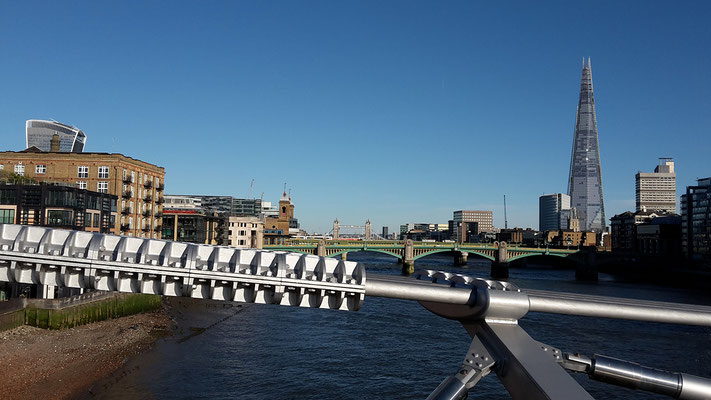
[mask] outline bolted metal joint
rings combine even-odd
[[[451,287],[463,287],[472,289],[473,302],[466,305],[455,305],[421,301],[422,305],[430,311],[441,316],[462,321],[467,320],[483,320],[502,323],[515,323],[529,311],[528,295],[522,292],[517,286],[512,283],[492,280],[487,280],[464,275],[432,270],[422,270],[415,275],[418,280],[430,280],[434,284],[445,284]]]

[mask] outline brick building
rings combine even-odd
[[[636,252],[640,249],[638,248],[637,229],[638,225],[649,222],[658,217],[664,217],[672,215],[661,211],[654,212],[652,211],[644,211],[632,212],[629,211],[616,215],[611,218],[611,247],[613,251],[629,251]]]
[[[294,218],[294,205],[285,190],[279,202],[279,214],[275,217],[266,217],[264,221],[264,230],[263,232],[264,244],[283,244],[288,239],[294,236],[298,233],[298,220]],[[295,233],[292,235],[292,230]]]
[[[0,152],[0,170],[30,178],[39,182],[69,184],[81,189],[116,195],[118,199],[118,210],[121,216],[115,219],[115,230],[124,235],[152,238],[160,238],[165,169],[161,167],[116,153],[89,153],[43,152],[33,146],[25,150]]]

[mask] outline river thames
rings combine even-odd
[[[92,398],[109,399],[155,398],[163,399],[424,399],[446,377],[457,372],[471,339],[460,324],[431,314],[415,302],[367,297],[361,311],[350,312],[258,305],[248,305],[216,311],[213,322],[197,321],[210,318],[209,306],[185,316],[196,320],[195,325],[208,329],[194,329],[185,336],[176,335],[159,343],[155,349],[130,361],[112,377],[96,385]],[[652,367],[710,377],[711,373],[711,328],[530,313],[519,322],[534,339],[569,352],[578,352],[589,356],[596,353],[636,362]],[[603,273],[597,283],[575,282],[575,272],[538,266],[511,270],[509,280],[522,288],[550,290],[661,301],[711,305],[711,292],[621,282]],[[451,256],[435,255],[417,261],[416,269],[439,269],[487,278],[490,270],[489,261],[470,257],[467,267],[454,267]],[[592,381],[578,373],[575,377],[596,399],[668,398]],[[349,253],[349,260],[362,262],[369,273],[400,274],[400,267],[391,257],[372,253]],[[493,373],[483,379],[470,393],[469,399],[509,399],[509,395]]]

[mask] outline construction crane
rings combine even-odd
[[[508,229],[507,221],[507,217],[506,200],[506,195],[504,195],[504,210],[505,224],[505,228],[503,229]]]
[[[251,199],[251,194],[254,182],[254,179],[252,179],[250,184],[250,188],[248,194],[247,199]]]

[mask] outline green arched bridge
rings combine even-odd
[[[286,244],[276,245],[265,245],[263,249],[311,254],[326,257],[334,257],[341,256],[344,260],[348,252],[368,251],[386,254],[395,257],[403,262],[405,268],[412,270],[416,260],[429,255],[440,253],[454,253],[456,264],[465,264],[469,254],[474,254],[490,260],[494,263],[502,266],[512,261],[526,257],[545,255],[563,257],[568,257],[581,251],[577,249],[557,249],[526,247],[520,247],[516,245],[508,245],[504,242],[486,243],[456,243],[397,241],[322,241],[294,241]]]

